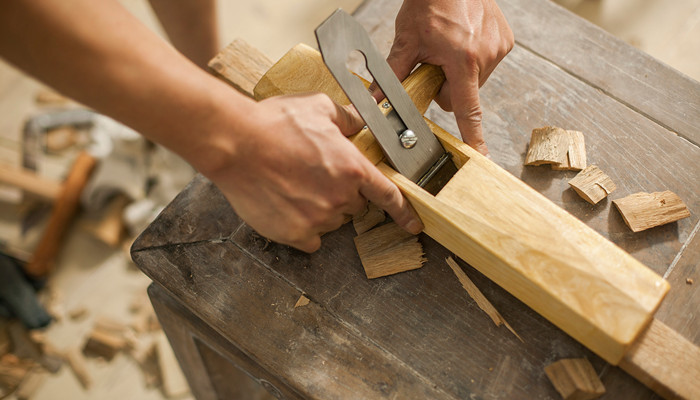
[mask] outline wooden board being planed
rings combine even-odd
[[[648,349],[652,355],[644,358],[648,360],[658,356],[644,334],[636,343],[635,338],[644,331],[668,288],[667,283],[626,253],[510,175],[432,123],[427,121],[446,149],[454,155],[455,165],[461,169],[437,196],[432,196],[417,187],[381,162],[381,154],[369,132],[364,131],[350,139],[391,179],[398,185],[417,210],[426,225],[427,233],[565,331],[610,362],[616,364],[625,358],[623,366],[633,364],[646,372],[634,374],[633,368],[624,367],[655,390],[671,385],[670,393],[680,393],[680,397],[689,397],[695,387],[691,385],[678,389],[678,381],[651,384],[640,377],[645,374],[654,376],[654,367],[638,360],[628,361],[631,353],[625,353],[633,342],[637,353],[645,354],[638,349]],[[260,99],[273,95],[322,90],[338,101],[347,103],[339,89],[321,63],[318,52],[301,45],[294,48],[274,66],[255,89],[255,98]],[[415,100],[419,109],[424,109],[436,91],[434,87],[421,86],[421,82],[413,77],[406,87],[409,93],[433,93],[427,99]],[[688,365],[691,376],[697,376],[691,360],[699,354],[697,348],[680,338],[680,348],[686,348],[688,356],[676,361]],[[303,66],[305,74],[294,73]]]

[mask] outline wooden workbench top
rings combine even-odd
[[[281,377],[302,395],[321,398],[389,396],[427,398],[559,398],[543,372],[546,365],[561,358],[587,357],[601,376],[610,399],[647,399],[655,395],[617,368],[613,368],[469,266],[464,269],[525,342],[521,342],[503,327],[496,327],[468,296],[444,260],[450,253],[427,236],[420,236],[428,261],[422,269],[370,281],[366,279],[353,244],[354,230],[348,225],[324,236],[322,249],[311,255],[265,241],[238,218],[215,186],[198,176],[139,238],[133,248],[133,257],[142,270],[194,313],[273,376]],[[502,0],[498,1],[514,31],[517,44],[481,89],[485,136],[495,162],[668,279],[673,286],[656,317],[700,346],[700,294],[700,233],[700,84],[625,44],[547,0]],[[598,165],[618,186],[610,198],[594,206],[581,199],[567,183],[576,173],[522,166],[532,128],[551,125],[585,132],[588,163]],[[691,212],[691,218],[639,233],[631,233],[610,200],[641,191],[652,192],[670,190],[682,197]],[[401,1],[367,1],[354,15],[365,25],[380,49],[387,53],[393,37],[393,20]],[[458,130],[451,116],[433,107],[426,116],[454,134]],[[305,307],[293,308],[302,293],[312,301]]]

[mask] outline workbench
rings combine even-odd
[[[148,293],[197,399],[265,398],[267,392],[283,398],[559,399],[543,368],[560,358],[588,358],[603,381],[607,399],[651,399],[657,395],[618,368],[611,366],[465,263],[460,265],[522,339],[522,343],[503,326],[497,327],[466,293],[444,259],[452,254],[426,235],[419,236],[428,262],[420,269],[368,281],[352,241],[355,233],[350,223],[324,236],[321,250],[308,254],[265,240],[238,217],[215,186],[198,175],[131,247],[134,261],[154,281]],[[484,131],[493,161],[599,232],[669,281],[672,288],[655,317],[700,346],[700,233],[700,84],[615,38],[547,0],[502,0],[498,1],[514,32],[517,44],[481,89]],[[523,166],[531,129],[551,125],[585,133],[588,163],[598,165],[618,186],[609,198],[594,206],[581,199],[567,184],[575,172]],[[630,193],[670,190],[682,197],[691,212],[690,218],[639,233],[632,233],[610,201]],[[388,53],[393,37],[393,22],[400,0],[368,0],[355,13],[382,52]],[[432,106],[426,115],[451,133],[458,133],[453,117]],[[302,295],[309,299],[309,304],[294,307]]]

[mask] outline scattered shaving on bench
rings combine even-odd
[[[306,296],[302,294],[294,306],[294,308],[302,307],[308,305],[310,301]]]
[[[364,212],[353,217],[353,225],[357,234],[361,234],[366,232],[385,220],[386,218],[384,211],[374,204],[369,202]]]
[[[547,127],[533,129],[526,159],[525,165],[532,166],[536,166],[546,164],[552,164],[552,169],[559,170],[580,170],[586,168],[586,156],[584,136],[582,132],[576,131],[569,131],[556,127],[547,126]]]
[[[507,329],[511,332],[522,342],[525,342],[523,340],[505,320],[502,316],[470,279],[452,257],[447,257],[446,261],[455,274],[462,285],[472,299],[477,303],[478,307],[490,317],[496,326],[505,325]]]
[[[605,388],[590,362],[584,358],[579,358],[575,359],[565,359],[559,360],[545,367],[545,372],[554,387],[564,400],[590,400],[598,398],[605,393]]]
[[[616,189],[616,186],[608,176],[604,173],[595,165],[592,165],[587,167],[567,183],[585,200],[592,204],[596,204]]]
[[[420,268],[425,261],[423,249],[417,237],[407,232],[393,222],[386,224],[354,237],[355,244],[367,277],[371,279],[394,274],[405,271]]]
[[[613,200],[613,202],[621,214],[625,222],[632,231],[637,232],[676,221],[690,216],[690,212],[682,200],[674,193],[670,191],[646,193],[643,192],[637,193],[620,199]]]

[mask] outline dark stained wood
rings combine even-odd
[[[610,35],[587,21],[572,17],[571,13],[554,2],[545,0],[498,0],[499,4],[513,30],[518,45],[555,64],[568,73],[655,121],[668,130],[668,134],[676,133],[700,146],[700,83],[680,73],[643,52]]]
[[[428,260],[422,269],[367,281],[353,245],[354,232],[349,224],[324,236],[322,249],[311,255],[266,241],[241,222],[216,188],[200,175],[187,187],[133,245],[133,256],[142,271],[169,291],[167,307],[155,306],[169,338],[186,344],[175,349],[183,364],[193,363],[187,379],[203,380],[208,388],[202,398],[217,398],[212,376],[200,372],[217,363],[209,351],[196,348],[199,341],[257,380],[266,381],[287,397],[332,398],[350,397],[556,399],[558,395],[544,374],[544,366],[562,358],[588,358],[608,389],[604,399],[651,399],[657,396],[618,368],[613,368],[470,267],[462,265],[469,276],[524,340],[523,344],[502,327],[496,327],[465,292],[444,260],[450,253],[427,236],[419,236]],[[696,288],[699,283],[700,233],[696,235],[700,212],[700,149],[668,131],[686,132],[672,119],[681,117],[661,106],[659,112],[671,115],[666,121],[642,107],[664,101],[686,78],[614,40],[606,34],[544,0],[500,0],[501,5],[514,28],[518,44],[481,90],[485,129],[492,156],[498,164],[663,275],[673,265],[668,277],[673,287],[657,318],[698,344],[700,324],[695,315],[700,303]],[[611,199],[640,191],[672,190],[685,200],[692,217],[633,235],[607,199],[594,206],[579,198],[567,184],[576,172],[552,171],[547,167],[522,167],[531,129],[549,124],[584,132],[589,163],[599,165],[618,186]],[[613,57],[581,75],[550,52],[562,52],[563,59],[586,57],[581,41],[595,43],[585,48],[599,58],[594,48],[623,47],[620,54],[644,61],[649,81],[668,80],[667,91],[639,83],[638,69]],[[385,55],[393,38],[393,19],[401,0],[366,1],[356,14]],[[544,26],[565,25],[565,32],[585,32],[583,38],[545,38],[526,32],[528,18],[534,24],[542,22],[540,13],[550,19]],[[628,85],[643,96],[626,100],[615,81],[608,88],[585,76],[611,70]],[[453,117],[432,107],[428,116],[453,134],[457,132]],[[312,301],[305,307],[293,308],[302,293]],[[677,99],[686,100],[692,95],[680,90]],[[694,286],[685,285],[686,277],[696,277]]]
[[[683,250],[674,261],[671,269],[666,278],[671,285],[671,289],[657,312],[656,317],[700,347],[700,226],[700,222],[695,228],[692,238],[688,240]],[[689,278],[692,283],[687,282]]]
[[[449,398],[441,388],[426,384],[426,379],[411,368],[339,320],[310,296],[311,302],[303,307],[293,308],[302,291],[268,265],[260,263],[245,253],[232,241],[226,240],[218,243],[200,242],[136,252],[133,259],[143,267],[148,276],[165,287],[181,302],[196,312],[196,316],[217,331],[229,348],[222,345],[214,348],[224,354],[231,353],[230,347],[238,347],[258,374],[256,378],[268,381],[288,398],[368,398],[391,397]]]

